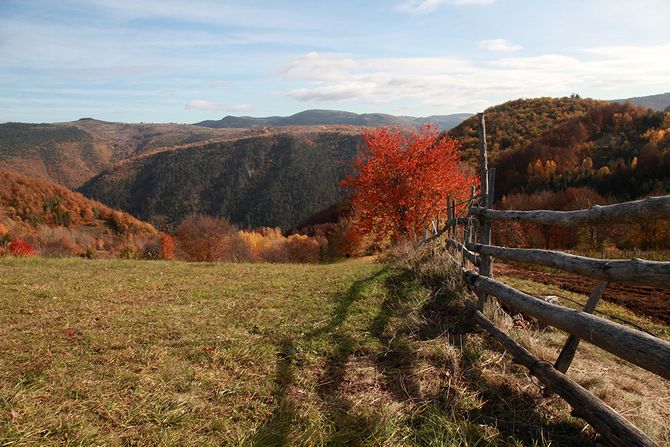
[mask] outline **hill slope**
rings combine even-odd
[[[628,200],[653,193],[660,194],[670,192],[670,114],[637,107],[627,104],[610,103],[593,108],[581,116],[568,120],[545,132],[525,146],[508,150],[500,154],[492,164],[497,167],[496,182],[496,195],[547,190],[561,191],[570,186],[593,188],[604,197],[611,197],[621,200]]]
[[[362,142],[359,129],[346,132],[314,132],[273,134],[204,145],[180,150],[160,152],[125,162],[94,178],[80,188],[81,192],[113,207],[122,209],[163,229],[171,228],[186,216],[193,213],[228,217],[232,222],[244,227],[275,226],[290,228],[317,212],[341,200],[345,195],[337,185]]]
[[[647,96],[613,100],[613,102],[624,103],[629,102],[633,104],[644,108],[648,108],[652,109],[656,111],[667,111],[670,106],[670,92],[661,94]]]
[[[490,159],[495,159],[499,153],[509,150],[517,149],[524,146],[545,131],[568,119],[583,115],[586,111],[595,106],[607,102],[571,97],[562,98],[538,98],[513,100],[490,108],[485,110],[486,126],[489,155]],[[474,116],[464,121],[449,132],[454,137],[460,140],[463,144],[462,148],[463,158],[475,168],[479,159],[478,118]]]
[[[178,145],[228,136],[230,132],[193,126],[164,124],[136,124],[112,123],[89,119],[83,119],[75,122],[51,124],[38,124],[10,123],[0,124],[0,166],[21,173],[30,177],[54,181],[70,188],[76,188],[95,175],[119,161],[149,151],[156,150],[161,147]]]
[[[307,125],[343,125],[366,126],[396,126],[417,127],[427,123],[435,123],[443,130],[449,130],[472,115],[467,113],[447,115],[438,115],[420,118],[408,116],[397,116],[378,113],[358,114],[342,111],[314,109],[305,111],[286,117],[275,116],[269,117],[245,117],[227,116],[219,120],[210,120],[199,122],[194,125],[215,128],[248,128],[258,126],[284,126]]]
[[[84,249],[93,247],[99,238],[106,246],[99,244],[94,247],[99,250],[111,249],[128,242],[129,238],[158,236],[158,232],[154,227],[123,212],[111,209],[103,204],[89,199],[60,185],[42,180],[34,179],[0,168],[0,227],[2,227],[0,238],[39,240],[44,235],[39,233],[50,233],[44,228],[65,228],[69,238],[74,234]]]

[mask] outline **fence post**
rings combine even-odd
[[[567,340],[561,352],[554,365],[555,368],[562,373],[566,373],[573,359],[580,341],[581,340],[577,337],[570,335]],[[588,313],[593,313],[608,283],[607,281],[599,281],[593,289],[590,296],[583,309],[583,312]]]
[[[488,207],[489,201],[489,177],[487,147],[485,121],[484,112],[478,115],[479,121],[479,138],[480,160],[480,207]],[[490,223],[487,223],[483,217],[480,217],[480,226],[481,230],[480,237],[480,243],[490,245]],[[490,255],[482,255],[480,259],[480,266],[479,271],[480,275],[486,276],[490,275]],[[483,312],[486,302],[486,292],[478,292],[478,310]]]

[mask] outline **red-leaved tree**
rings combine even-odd
[[[352,204],[355,220],[353,238],[372,236],[376,243],[393,242],[405,239],[414,239],[422,233],[441,211],[443,216],[448,196],[461,200],[468,196],[470,186],[475,184],[477,177],[467,172],[460,159],[459,149],[460,143],[446,134],[441,134],[435,125],[426,125],[417,131],[403,131],[396,129],[381,128],[365,131],[364,136],[366,147],[353,163],[354,171],[339,184],[352,189]]]

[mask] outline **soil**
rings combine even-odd
[[[670,290],[641,286],[632,286],[611,282],[607,287],[603,295],[603,300],[624,306],[639,315],[643,315],[661,323],[670,324]],[[500,262],[494,262],[494,276],[499,275],[512,276],[541,283],[555,285],[565,290],[586,295],[589,295],[598,280],[567,273],[558,273],[534,270],[516,265],[504,264]]]

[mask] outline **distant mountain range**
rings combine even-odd
[[[647,96],[613,100],[612,102],[616,102],[621,103],[630,102],[635,105],[640,107],[649,108],[658,111],[670,111],[670,92],[666,93]]]
[[[267,117],[227,116],[219,120],[205,120],[194,125],[211,128],[248,128],[262,126],[285,126],[328,125],[377,126],[391,126],[418,127],[427,123],[434,123],[442,130],[448,130],[456,126],[473,114],[464,113],[445,115],[437,115],[426,117],[398,116],[388,114],[376,113],[359,114],[343,111],[314,109],[303,111],[287,117],[275,116]]]

